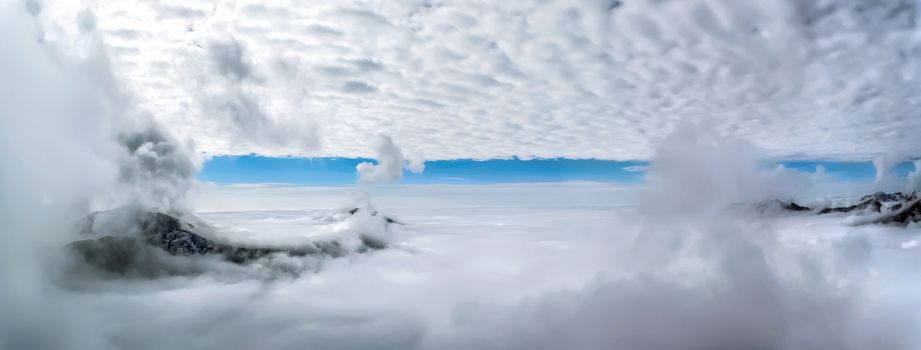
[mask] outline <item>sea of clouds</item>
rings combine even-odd
[[[43,297],[53,300],[54,315],[43,321],[67,348],[120,349],[302,348],[339,349],[555,349],[563,346],[578,349],[709,349],[714,348],[805,349],[913,349],[917,344],[919,276],[918,228],[846,225],[844,218],[798,214],[776,217],[724,208],[757,192],[772,193],[766,186],[779,183],[773,172],[741,167],[726,171],[710,164],[740,164],[739,151],[721,152],[704,148],[727,141],[705,133],[699,143],[682,142],[680,148],[661,148],[650,170],[657,180],[644,187],[591,183],[475,185],[408,185],[322,188],[257,185],[211,186],[201,191],[197,214],[230,238],[272,240],[279,245],[330,234],[344,234],[370,229],[347,222],[331,228],[318,220],[331,211],[370,201],[384,214],[403,223],[385,228],[391,247],[380,251],[334,258],[277,256],[238,266],[215,258],[162,257],[178,268],[154,277],[68,274],[65,269],[76,262],[65,259],[50,266],[50,284]],[[709,158],[700,162],[664,161],[703,155]],[[780,182],[796,185],[798,177]]]

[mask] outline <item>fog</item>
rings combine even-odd
[[[819,200],[833,195],[821,176],[778,167],[766,169],[763,151],[706,123],[681,123],[670,136],[657,141],[644,184],[565,183],[454,185],[386,185],[399,180],[403,170],[424,171],[422,155],[406,156],[390,136],[379,136],[376,161],[356,168],[362,186],[330,188],[259,185],[198,184],[195,178],[203,160],[192,141],[179,140],[134,104],[134,98],[114,77],[91,12],[76,11],[80,29],[73,33],[46,20],[41,3],[4,3],[0,15],[0,71],[6,79],[0,81],[0,154],[5,167],[0,174],[0,233],[0,348],[15,349],[492,349],[918,349],[919,272],[918,227],[849,226],[845,217],[802,214],[775,216],[730,207],[776,199]],[[368,234],[388,243],[386,248],[369,252],[350,249],[342,256],[271,254],[240,265],[211,255],[181,256],[146,246],[139,251],[146,267],[115,274],[92,269],[63,246],[81,238],[74,224],[89,212],[131,207],[167,213],[209,228],[229,241],[290,246],[329,238],[352,242]],[[212,43],[213,59],[224,79],[240,81],[253,78],[237,42]],[[891,161],[880,157],[877,177],[886,178]],[[239,119],[239,128],[259,127],[260,119]],[[127,235],[114,221],[99,224]],[[918,169],[906,181],[917,189]],[[879,184],[854,184],[867,192]]]
[[[2,2],[0,71],[5,78],[0,83],[0,151],[4,164],[0,182],[0,219],[3,223],[3,241],[0,265],[1,298],[0,334],[9,348],[59,348],[72,337],[74,321],[58,312],[68,301],[54,298],[57,288],[50,284],[49,271],[44,270],[44,249],[61,245],[74,238],[72,228],[74,220],[92,211],[126,205],[138,205],[181,215],[191,212],[184,195],[195,187],[194,178],[200,161],[187,144],[173,139],[142,112],[131,108],[131,96],[122,90],[113,77],[104,47],[95,33],[95,22],[92,13],[79,12],[79,31],[72,33],[43,17],[44,6],[34,2]]]

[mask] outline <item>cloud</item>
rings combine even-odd
[[[733,2],[711,0],[606,2],[536,1],[497,3],[370,1],[359,7],[350,4],[282,2],[187,1],[181,6],[119,0],[96,10],[98,30],[111,48],[115,70],[139,95],[139,102],[165,125],[175,125],[180,138],[195,138],[199,149],[212,154],[242,154],[370,157],[370,149],[353,141],[384,132],[430,159],[468,158],[565,157],[632,160],[651,158],[655,144],[683,121],[711,121],[727,134],[752,141],[770,157],[868,159],[886,151],[912,157],[921,152],[917,111],[921,109],[921,65],[915,0],[808,2],[794,0]],[[261,112],[251,114],[265,123],[238,124],[221,105],[243,106],[249,99]],[[127,30],[144,34],[130,37],[117,34]],[[214,61],[215,69],[200,65]]]
[[[907,177],[908,179],[908,184],[906,190],[907,194],[908,193],[916,191],[921,192],[921,160],[915,160],[913,163],[914,167],[914,171],[909,172]]]
[[[629,172],[643,172],[647,170],[649,166],[643,165],[635,165],[633,166],[629,166],[623,167],[623,170]]]
[[[754,348],[917,349],[916,287],[904,281],[905,266],[872,263],[878,248],[895,247],[876,231],[796,223],[787,237],[774,230],[775,221],[735,216],[720,209],[735,202],[784,196],[804,179],[786,168],[761,169],[759,149],[720,122],[678,124],[672,134],[651,146],[650,187],[641,197],[656,201],[633,208],[607,202],[623,190],[608,184],[439,186],[380,190],[405,202],[410,221],[400,246],[371,254],[320,261],[287,257],[249,265],[233,265],[207,258],[157,257],[201,274],[149,280],[99,276],[83,279],[64,273],[71,262],[57,250],[75,215],[128,203],[178,211],[199,164],[191,145],[169,131],[202,136],[208,147],[285,148],[308,128],[291,110],[326,114],[324,139],[338,152],[368,148],[379,160],[357,168],[364,181],[397,181],[406,167],[422,170],[421,156],[406,157],[390,136],[376,136],[376,148],[367,147],[368,136],[390,129],[417,135],[407,148],[421,154],[433,139],[447,142],[435,154],[520,154],[525,157],[552,152],[581,155],[623,150],[637,155],[663,126],[643,109],[625,104],[619,118],[595,119],[608,96],[593,76],[604,76],[606,59],[624,66],[617,88],[665,84],[693,70],[717,70],[696,83],[746,75],[750,68],[773,68],[772,55],[730,50],[747,39],[725,28],[783,36],[784,28],[763,19],[764,3],[740,12],[713,3],[643,3],[528,6],[519,3],[491,12],[475,7],[382,5],[374,11],[337,8],[299,8],[297,15],[347,20],[340,46],[281,36],[258,16],[286,17],[276,9],[250,10],[252,26],[231,28],[244,44],[214,49],[207,33],[194,40],[150,40],[184,54],[178,67],[147,46],[130,45],[136,36],[122,36],[107,47],[133,47],[149,57],[110,57],[99,40],[122,3],[103,7],[94,24],[68,6],[0,5],[0,74],[11,79],[0,80],[0,219],[3,235],[0,256],[0,347],[17,349],[218,348],[382,348],[627,349]],[[903,26],[899,11],[894,24],[878,22],[890,9],[867,2],[868,8],[843,22],[820,7],[803,20],[805,37],[827,38],[828,32],[884,32]],[[236,14],[236,5],[222,3],[212,6],[150,5],[155,18],[179,25],[156,28],[186,39],[189,17]],[[315,222],[311,211],[216,213],[258,225],[283,222],[279,228],[303,237],[304,224]],[[657,40],[608,41],[609,11],[638,11],[636,6],[663,10],[615,23]],[[665,60],[721,54],[712,61],[741,64],[737,71],[705,59],[669,74],[671,65],[606,51],[609,46],[635,55],[667,49]],[[692,92],[663,90],[648,99],[692,109],[703,107]],[[318,56],[276,57],[249,36],[267,39],[265,45],[320,47]],[[306,74],[383,51],[379,69],[344,63],[336,74],[311,81]],[[382,98],[341,94],[342,74],[376,85]],[[802,239],[801,228],[847,238],[831,243],[789,245],[788,239]],[[316,273],[299,278],[258,280],[271,267]],[[304,193],[263,186],[261,191],[329,205]],[[607,134],[618,121],[641,122],[643,132]],[[357,37],[374,37],[379,50],[359,51],[349,47]],[[429,57],[419,41],[453,48]],[[783,99],[787,86],[769,86],[763,94]],[[198,28],[215,31],[228,23],[209,18]],[[120,85],[120,74],[158,71]],[[860,104],[886,93],[860,88]],[[331,53],[350,58],[317,65]],[[383,28],[410,28],[394,39]],[[150,118],[143,107],[172,116]],[[137,89],[148,94],[136,99],[125,92]],[[397,117],[419,115],[418,125]],[[587,116],[573,122],[562,115]]]
[[[874,157],[872,161],[875,171],[875,175],[873,185],[873,189],[877,191],[898,191],[902,185],[902,180],[897,177],[892,172],[892,168],[901,160],[895,153],[886,153]]]
[[[164,210],[188,207],[179,204],[196,185],[194,179],[201,162],[190,141],[178,139],[146,112],[134,106],[135,96],[122,85],[113,72],[110,57],[99,35],[95,14],[88,8],[42,4],[41,11],[33,10],[37,5],[27,2],[23,9],[13,5],[4,5],[4,15],[11,33],[5,36],[7,42],[2,59],[9,74],[18,84],[0,86],[4,93],[0,108],[4,108],[3,128],[7,134],[9,158],[19,163],[8,168],[21,171],[11,179],[20,178],[33,184],[14,190],[60,201],[62,205],[74,205],[70,201],[84,203],[64,211],[98,209],[134,202]],[[55,16],[66,16],[72,21],[53,20]],[[72,27],[59,25],[72,22]]]
[[[372,93],[376,92],[378,90],[376,88],[363,82],[359,81],[348,81],[343,86],[343,91],[350,93],[355,93],[359,94]]]
[[[307,275],[265,282],[248,276],[262,275],[273,265],[260,263],[235,267],[191,261],[205,271],[193,278],[81,280],[77,302],[68,299],[74,319],[94,320],[78,339],[97,339],[101,344],[153,348],[250,348],[269,345],[282,350],[302,347],[305,342],[321,347],[393,349],[690,349],[917,348],[917,303],[912,282],[904,277],[905,262],[888,254],[900,254],[903,229],[891,227],[848,227],[816,217],[765,218],[716,209],[759,194],[778,193],[777,169],[761,168],[759,150],[739,140],[721,135],[705,125],[688,124],[659,146],[649,168],[658,180],[645,187],[595,183],[474,185],[378,186],[375,199],[407,218],[399,247],[370,254],[322,261],[283,260],[278,265],[307,268]],[[224,194],[211,198],[214,212],[203,214],[211,221],[301,237],[318,212],[299,208],[322,208],[360,188],[247,185],[211,188]],[[631,206],[638,197],[656,199],[660,206]],[[120,321],[139,314],[152,315],[143,325]],[[183,335],[194,332],[193,340],[161,334]]]
[[[404,168],[410,171],[410,172],[418,174],[424,172],[425,166],[425,159],[421,153],[416,152],[411,154],[411,155],[407,157],[407,162]]]
[[[831,253],[839,258],[829,265],[823,253],[806,256],[780,242],[781,233],[773,231],[764,219],[734,215],[724,208],[740,201],[755,200],[766,194],[782,193],[790,182],[796,183],[803,179],[777,180],[788,175],[784,169],[760,169],[757,149],[738,140],[721,136],[705,125],[684,124],[659,145],[649,167],[650,185],[644,198],[650,200],[635,213],[635,225],[617,231],[630,230],[629,243],[615,253],[619,271],[600,277],[581,288],[545,293],[518,303],[509,309],[487,303],[467,305],[457,312],[463,339],[468,347],[504,349],[557,349],[561,347],[580,349],[679,349],[738,348],[787,349],[811,347],[857,349],[877,346],[912,349],[912,336],[904,332],[907,328],[890,329],[874,326],[881,316],[887,325],[913,321],[907,314],[894,315],[882,310],[866,310],[862,292],[872,283],[860,276],[874,250],[865,238],[854,236],[841,240]],[[852,284],[844,287],[829,282],[838,275],[850,276]]]
[[[18,1],[0,3],[0,74],[8,78],[0,82],[0,155],[5,170],[0,177],[0,218],[3,243],[0,247],[0,284],[11,287],[0,290],[0,305],[5,311],[0,317],[0,348],[81,348],[94,347],[75,335],[75,324],[63,316],[63,307],[51,296],[49,272],[41,269],[48,261],[42,252],[45,248],[58,246],[72,237],[74,220],[89,212],[132,204],[179,214],[188,214],[187,197],[196,186],[195,176],[201,161],[189,143],[180,141],[133,104],[134,100],[113,74],[109,55],[97,32],[99,24],[91,11],[80,6],[59,6]],[[37,333],[44,327],[55,335],[42,336]],[[56,16],[70,19],[66,21],[55,20]]]
[[[379,134],[376,139],[375,149],[377,164],[366,162],[357,165],[356,170],[359,176],[359,182],[366,183],[389,183],[398,182],[402,177],[404,167],[405,168],[415,173],[421,173],[424,169],[424,159],[419,155],[415,156],[409,162],[405,160],[402,150],[395,144],[390,136]]]
[[[238,80],[242,80],[250,77],[252,69],[244,53],[244,49],[241,43],[233,38],[226,42],[214,42],[209,44],[208,51],[212,60],[217,68],[219,73],[230,78]]]
[[[117,143],[125,148],[119,163],[119,181],[127,186],[126,190],[132,192],[131,196],[144,207],[175,214],[191,213],[193,209],[186,196],[198,186],[194,179],[200,168],[201,159],[196,157],[191,144],[183,143],[161,129],[158,125],[148,124],[141,129],[122,132],[117,138]]]
[[[185,127],[201,127],[205,129],[192,130],[200,136],[225,138],[228,147],[271,147],[278,154],[304,154],[316,150],[320,145],[320,128],[312,117],[302,114],[299,109],[305,104],[305,92],[300,81],[290,75],[297,74],[299,67],[296,61],[282,59],[274,60],[268,67],[255,67],[250,47],[234,36],[216,38],[208,37],[202,38],[208,43],[200,50],[193,50],[179,67],[177,76],[184,76],[182,88],[189,99],[181,109],[200,114],[191,119],[199,121]],[[276,75],[281,81],[268,81],[267,76]],[[210,150],[206,148],[206,152],[216,154],[226,153],[220,150]]]
[[[721,135],[713,125],[684,123],[678,126],[671,136],[661,142],[646,173],[647,182],[658,190],[649,199],[650,204],[663,211],[685,211],[689,208],[699,208],[704,211],[719,211],[730,205],[738,203],[749,203],[773,199],[789,200],[798,196],[806,196],[812,185],[808,175],[781,166],[768,170],[763,170],[760,165],[764,157],[759,149],[747,141],[729,136]]]

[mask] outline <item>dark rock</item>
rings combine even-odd
[[[359,248],[359,252],[363,252],[368,251],[385,249],[387,246],[386,242],[367,236],[361,236],[360,238],[362,242],[362,246]]]
[[[797,203],[793,202],[788,202],[790,203],[782,203],[782,208],[786,210],[793,211],[809,211],[812,209],[811,208],[799,205]]]
[[[907,195],[900,192],[892,193],[876,192],[874,194],[863,196],[857,204],[844,207],[830,207],[822,210],[817,214],[838,213],[843,213],[855,211],[864,211],[868,210],[874,212],[880,213],[885,206],[884,203],[901,202],[890,205],[888,210],[898,210],[904,202],[909,201],[917,195],[915,194]]]
[[[403,224],[389,217],[385,216],[383,217],[386,223],[391,224]],[[350,215],[354,215],[360,211],[361,211],[361,209],[357,207],[351,209],[346,212],[350,214]],[[374,210],[372,210],[370,214],[372,216],[376,216],[378,215],[378,211]]]
[[[860,215],[867,215],[865,220],[858,220],[863,223],[895,224],[904,226],[914,222],[921,222],[921,207],[917,193],[913,193],[909,195],[900,192],[892,193],[877,192],[873,194],[862,197],[860,201],[853,205],[842,207],[834,207],[826,208],[818,212],[818,214],[837,213],[845,213],[854,212]]]
[[[863,224],[875,223],[884,224],[893,224],[905,226],[911,223],[921,222],[921,199],[917,192],[909,194],[899,192],[891,193],[877,192],[872,194],[861,197],[857,203],[848,206],[830,207],[819,210],[816,214],[845,213],[853,213],[860,217],[852,222]],[[794,202],[786,202],[778,200],[759,203],[756,208],[762,213],[784,211],[792,211],[796,212],[811,211],[809,207],[800,205]]]
[[[117,237],[107,236],[93,240],[84,240],[70,243],[67,247],[89,265],[104,271],[121,275],[136,274],[146,276],[154,276],[164,273],[171,274],[176,271],[170,271],[161,264],[156,248],[151,246],[137,237]]]
[[[874,200],[880,202],[892,202],[903,201],[907,200],[910,196],[899,192],[892,193],[890,194],[879,191],[871,195],[867,195],[861,198],[861,202],[865,201]]]
[[[753,207],[758,211],[763,214],[768,213],[776,213],[788,211],[793,211],[797,212],[806,211],[810,211],[811,208],[799,205],[794,202],[786,202],[778,200],[772,200],[759,203]]]
[[[205,254],[213,251],[217,248],[217,244],[184,228],[180,220],[167,214],[153,212],[147,214],[146,220],[142,220],[141,237],[149,244],[156,246],[172,254],[186,255]],[[186,227],[193,228],[190,223]]]
[[[825,208],[819,211],[818,214],[839,213],[844,213],[859,209],[859,205],[851,205],[853,206],[841,207],[833,207]]]
[[[345,255],[347,251],[338,240],[320,241],[294,248],[238,246],[216,240],[194,232],[196,226],[168,214],[139,210],[129,210],[119,209],[111,212],[97,212],[89,215],[78,222],[79,230],[82,234],[104,237],[73,242],[67,245],[88,263],[98,268],[111,272],[120,273],[135,268],[157,257],[148,248],[157,248],[171,255],[188,256],[216,255],[235,263],[246,263],[273,254],[285,254],[293,256],[315,255],[337,257]],[[388,246],[385,242],[362,235],[359,253],[383,249]],[[113,232],[111,222],[117,222],[116,227],[124,232]],[[102,219],[107,220],[106,225],[99,224]],[[133,217],[118,217],[126,214]],[[390,222],[395,222],[385,217]]]
[[[921,199],[915,198],[914,196],[906,202],[891,206],[889,212],[882,216],[872,221],[872,223],[887,224],[892,224],[906,226],[911,223],[921,222]]]
[[[874,212],[880,212],[882,205],[881,201],[877,199],[878,197],[874,195],[870,196],[864,196],[861,201],[856,204],[844,207],[833,207],[825,208],[818,212],[818,214],[837,213],[845,213],[855,211],[864,211],[868,209]]]

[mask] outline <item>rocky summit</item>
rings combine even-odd
[[[819,215],[838,213],[849,213],[862,219],[854,222],[869,224],[873,223],[880,224],[891,224],[905,226],[909,224],[921,222],[921,199],[916,191],[908,195],[900,192],[890,193],[879,192],[864,196],[855,203],[845,206],[818,208],[814,209],[791,202],[780,202],[780,207],[788,211],[814,211]]]
[[[202,223],[194,224],[165,213],[127,208],[121,208],[110,211],[94,212],[81,219],[77,224],[79,233],[93,238],[72,242],[66,246],[92,266],[106,271],[119,273],[132,269],[137,269],[138,265],[151,260],[157,254],[156,250],[176,256],[216,256],[231,262],[242,264],[273,254],[285,254],[291,256],[303,256],[310,255],[334,257],[343,256],[349,252],[339,240],[317,241],[291,248],[267,247],[234,245],[214,237],[213,230]],[[360,245],[356,251],[360,253],[387,248],[387,243],[366,235],[359,235]],[[388,225],[398,222],[381,214],[380,218]],[[346,211],[350,216],[359,212],[359,207]],[[376,210],[371,216],[378,217]]]

